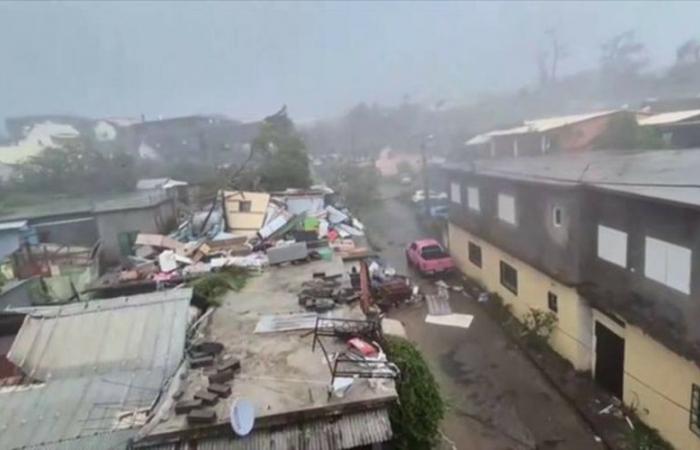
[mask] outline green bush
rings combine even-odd
[[[397,381],[398,401],[391,409],[390,416],[394,433],[394,443],[398,449],[414,450],[431,449],[438,439],[440,423],[445,413],[445,404],[440,394],[439,388],[427,364],[418,349],[411,343],[404,339],[393,337],[386,337],[385,348],[389,360],[396,364],[401,371],[401,378]]]
[[[639,420],[634,419],[634,429],[628,429],[625,439],[625,448],[629,450],[671,450],[674,448],[660,436],[658,431],[649,427]]]
[[[548,345],[549,339],[557,325],[558,320],[557,315],[550,311],[546,312],[535,308],[530,308],[530,310],[525,316],[523,321],[525,326],[524,337],[528,343],[538,348],[542,348]]]
[[[191,283],[195,295],[206,299],[209,306],[218,306],[223,295],[230,290],[238,291],[244,287],[247,279],[247,273],[245,270],[236,268],[224,268],[222,271],[208,274],[196,279]]]

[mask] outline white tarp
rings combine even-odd
[[[177,259],[175,252],[171,250],[167,250],[162,252],[159,256],[158,260],[160,268],[162,272],[170,272],[178,268]]]
[[[445,326],[449,326],[465,328],[469,328],[473,320],[473,315],[460,314],[456,313],[445,315],[434,315],[428,314],[426,317],[425,322],[428,323]]]

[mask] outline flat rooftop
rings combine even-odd
[[[293,423],[299,420],[332,414],[385,407],[397,398],[394,381],[389,379],[356,379],[342,398],[328,396],[331,374],[322,351],[318,346],[312,352],[313,330],[305,330],[265,333],[254,333],[255,327],[262,316],[273,314],[309,313],[298,304],[297,294],[303,282],[311,279],[314,272],[324,272],[329,275],[345,273],[342,261],[336,255],[332,261],[316,261],[304,264],[269,268],[259,275],[252,277],[242,291],[228,294],[202,331],[205,339],[220,342],[225,346],[223,354],[229,354],[240,360],[241,366],[232,383],[232,394],[227,398],[219,400],[214,407],[217,415],[216,424],[203,426],[230,430],[229,413],[232,400],[243,397],[255,405],[256,422],[254,432],[268,426]],[[182,399],[191,399],[194,393],[208,385],[206,368],[186,369],[180,383],[174,382],[156,414],[155,426],[145,426],[142,435],[145,444],[160,441],[168,435],[175,437],[196,429],[186,422],[186,414],[176,415],[171,394],[178,389],[184,389],[185,393]],[[338,306],[329,313],[332,318],[365,319],[357,302],[348,306]],[[346,345],[341,341],[328,337],[323,339],[328,352],[344,349]]]
[[[28,194],[22,196],[16,204],[0,204],[0,222],[34,219],[63,215],[71,215],[86,214],[114,211],[146,208],[158,205],[169,199],[164,192],[148,191],[139,191],[109,194],[104,194],[99,196],[69,195],[54,196],[50,195]]]

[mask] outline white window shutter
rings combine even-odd
[[[627,267],[627,233],[606,226],[598,225],[598,234],[597,251],[598,257],[607,261],[623,267]]]
[[[516,224],[516,210],[515,201],[514,197],[509,195],[503,194],[498,194],[498,215],[501,220],[514,225]]]
[[[650,237],[646,237],[645,242],[645,276],[686,294],[690,293],[692,254],[690,249]]]
[[[451,186],[451,201],[455,203],[461,203],[461,187],[459,183],[452,182],[450,186]]]
[[[467,198],[467,203],[469,208],[475,211],[480,211],[480,204],[479,189],[476,187],[468,187],[467,190],[468,197]]]

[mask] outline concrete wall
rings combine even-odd
[[[700,236],[700,211],[646,200],[594,191],[587,193],[584,208],[586,214],[582,216],[583,226],[582,256],[588,282],[594,284],[607,293],[606,300],[609,306],[624,315],[628,314],[651,328],[662,321],[679,334],[694,340],[700,339],[700,330],[696,327],[700,316]],[[692,253],[690,295],[645,277],[645,239],[648,235],[690,249]],[[598,224],[618,229],[627,233],[627,267],[623,268],[597,257],[597,228]],[[630,301],[630,293],[634,294],[634,301]]]
[[[73,215],[53,216],[48,219],[34,219],[30,220],[30,225],[34,227],[41,242],[80,246],[91,246],[98,240],[98,233],[95,219],[90,214],[83,214],[81,215]]]
[[[486,241],[451,223],[448,227],[450,252],[460,270],[468,276],[478,282],[489,291],[498,293],[503,299],[505,305],[510,305],[515,316],[522,320],[531,308],[548,311],[548,291],[558,296],[558,325],[551,338],[551,344],[555,350],[572,363],[577,370],[591,370],[591,340],[590,309],[573,288],[560,283],[524,262],[503,251]],[[514,294],[500,283],[500,261],[504,261],[516,269],[518,273],[518,294]],[[470,240],[481,247],[482,259],[482,268],[478,267],[468,260],[468,244]]]
[[[554,350],[570,361],[577,370],[589,370],[594,374],[595,354],[594,324],[598,321],[617,334],[625,339],[625,350],[623,396],[624,403],[635,409],[642,420],[655,429],[678,449],[700,450],[700,438],[689,429],[691,410],[691,392],[693,383],[700,386],[700,370],[696,364],[674,353],[653,339],[638,327],[628,324],[621,326],[604,314],[589,307],[586,299],[577,294],[576,290],[558,282],[527,264],[451,223],[448,227],[450,251],[460,270],[492,292],[497,292],[520,320],[532,308],[548,311],[547,292],[554,292],[558,298],[558,323],[550,342]],[[500,261],[504,261],[515,268],[518,273],[518,294],[514,294],[500,283]],[[470,241],[480,246],[482,254],[482,268],[478,267],[468,260],[468,245]]]
[[[138,209],[103,212],[95,214],[99,234],[102,245],[102,259],[108,263],[115,263],[120,261],[122,256],[120,251],[119,240],[120,233],[129,232],[156,233],[165,233],[169,231],[168,226],[172,225],[176,219],[174,202],[170,200],[153,207]]]
[[[20,231],[17,229],[10,230],[6,230],[0,231],[0,261],[4,259],[10,255],[19,248],[20,242]]]
[[[696,364],[673,353],[652,339],[639,328],[628,324],[624,328],[599,311],[593,310],[593,320],[601,323],[625,340],[625,351],[623,393],[624,402],[635,409],[640,418],[651,427],[656,428],[676,449],[693,450],[700,450],[700,438],[690,430],[689,425],[691,413],[691,393],[693,384],[700,385],[700,371]]]
[[[567,284],[574,284],[582,280],[580,260],[580,210],[581,194],[573,189],[561,188],[543,189],[540,185],[517,183],[502,179],[473,175],[455,174],[449,176],[450,180],[462,184],[461,205],[450,201],[450,221],[491,242],[496,243],[501,248]],[[497,200],[499,192],[514,196],[516,205],[517,226],[498,220]],[[467,204],[467,186],[479,187],[480,201],[480,211],[476,212],[468,209]],[[562,221],[561,226],[555,226],[553,219],[554,208],[560,208]]]

